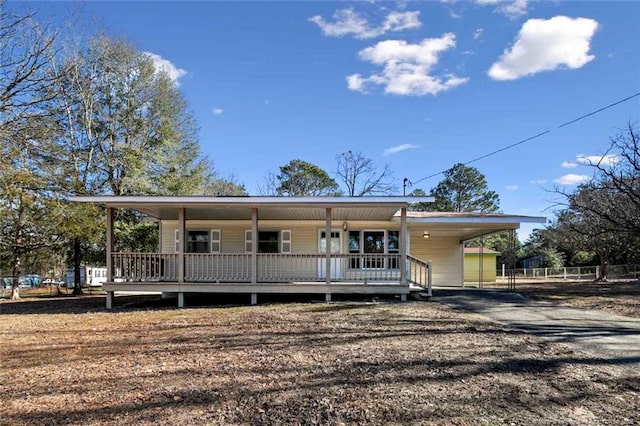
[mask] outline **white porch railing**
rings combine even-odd
[[[127,281],[174,281],[178,279],[178,254],[150,253],[112,253],[113,276],[114,280]]]
[[[401,254],[336,254],[331,256],[331,281],[356,282],[382,282],[401,283]],[[184,253],[184,281],[189,282],[251,282],[252,255],[247,253],[197,253]],[[326,281],[326,254],[257,254],[257,282],[267,283],[272,282]],[[146,253],[112,253],[113,273],[114,279],[120,281],[178,281],[178,254]],[[407,281],[426,287],[430,284],[430,264],[407,255]]]
[[[430,261],[426,261],[411,256],[407,256],[408,260],[408,280],[412,283],[425,289],[428,297],[432,297],[432,266]]]
[[[251,254],[237,253],[224,253],[218,254],[202,253],[185,253],[185,281],[227,282],[251,282]]]

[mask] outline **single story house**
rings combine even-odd
[[[497,257],[501,255],[500,252],[484,247],[464,247],[464,283],[472,282],[476,283],[481,282],[496,282],[497,262]]]
[[[505,230],[516,230],[522,222],[544,223],[544,218],[499,214],[420,212],[408,211],[412,203],[434,202],[432,197],[277,197],[116,196],[73,197],[71,201],[103,204],[107,210],[107,281],[102,285],[107,294],[107,308],[113,307],[114,291],[160,292],[177,294],[178,306],[184,306],[184,293],[243,293],[251,295],[251,304],[257,303],[257,295],[268,293],[323,293],[329,302],[332,294],[396,294],[404,301],[411,291],[426,291],[430,297],[431,286],[463,286],[463,243],[471,239]],[[133,209],[159,222],[160,241],[158,253],[126,253],[114,251],[114,213],[115,209]]]

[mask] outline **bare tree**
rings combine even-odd
[[[609,146],[604,155],[592,160],[585,159],[595,169],[595,175],[593,180],[580,186],[573,194],[557,187],[554,191],[562,196],[558,204],[564,208],[558,215],[558,225],[555,230],[555,236],[564,247],[576,247],[597,253],[601,264],[599,280],[606,280],[606,267],[611,256],[629,252],[635,256],[640,255],[640,178],[640,140],[636,127],[630,122],[625,129],[610,140]]]
[[[337,176],[343,183],[346,188],[346,195],[351,196],[379,195],[386,194],[391,194],[397,191],[397,187],[393,182],[393,173],[387,164],[380,170],[376,169],[372,160],[363,156],[360,152],[354,153],[350,150],[337,156]]]

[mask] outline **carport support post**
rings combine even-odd
[[[251,305],[257,305],[257,293],[251,293]]]
[[[107,277],[107,282],[112,283],[113,281],[113,260],[112,256],[113,248],[113,244],[114,212],[112,207],[106,207],[106,223],[107,227],[106,238],[106,255]],[[109,310],[113,309],[114,295],[114,291],[107,291],[106,308]]]
[[[178,306],[179,308],[183,308],[185,307],[185,303],[184,292],[178,292]]]

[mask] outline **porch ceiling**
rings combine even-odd
[[[267,206],[258,208],[258,220],[286,220],[290,221],[301,220],[326,220],[326,208],[279,207]],[[251,207],[223,207],[195,206],[185,208],[185,220],[251,220]],[[332,208],[332,219],[339,221],[389,221],[398,210],[398,207],[352,207],[350,208]],[[134,208],[148,216],[163,220],[178,220],[178,208],[166,206],[139,206]]]
[[[250,220],[252,208],[258,209],[258,218],[264,220],[324,220],[326,216],[326,209],[331,207],[333,220],[359,220],[366,221],[391,220],[400,209],[412,203],[433,202],[433,197],[384,196],[380,197],[261,197],[257,196],[237,197],[203,197],[191,196],[187,197],[155,196],[96,196],[94,197],[72,197],[70,201],[79,202],[101,203],[113,208],[134,209],[154,218],[165,220],[177,220],[179,208],[184,208],[186,220]]]

